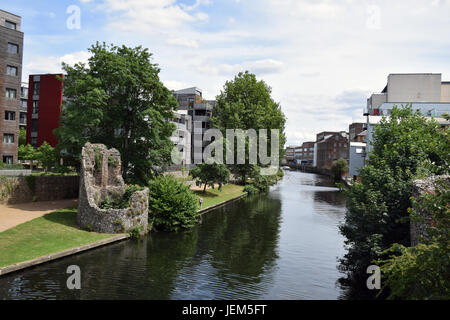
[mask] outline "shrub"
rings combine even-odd
[[[346,160],[342,158],[340,158],[332,163],[332,165],[331,170],[334,181],[340,181],[342,177],[343,174],[348,172],[348,164]]]
[[[259,193],[259,190],[255,187],[253,185],[249,184],[244,187],[243,191],[249,193],[247,194],[251,195]]]
[[[179,182],[172,176],[160,176],[149,182],[148,186],[149,190],[149,223],[153,223],[154,227],[163,231],[176,232],[193,226],[197,223],[199,216],[197,212],[198,208],[197,199],[189,187]]]
[[[269,191],[269,187],[275,184],[276,184],[277,180],[278,180],[276,175],[262,175],[258,173],[256,173],[252,179],[252,186],[259,190],[259,192],[267,192]]]

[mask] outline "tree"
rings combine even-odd
[[[348,172],[348,164],[346,160],[342,158],[340,158],[332,163],[332,165],[331,170],[334,181],[340,181],[342,177],[343,174]]]
[[[41,163],[45,170],[46,171],[47,171],[56,164],[57,160],[57,154],[55,149],[51,145],[46,142],[44,142],[37,150],[35,157],[35,159]]]
[[[159,79],[160,68],[151,62],[152,54],[141,47],[130,48],[125,46],[121,47],[97,43],[89,49],[92,55],[87,65],[80,63],[70,66],[63,62],[63,68],[66,73],[64,80],[64,93],[66,97],[59,129],[55,133],[59,136],[61,153],[65,157],[80,159],[81,149],[86,142],[101,143],[117,149],[121,153],[123,177],[128,181],[144,184],[156,173],[157,167],[169,162],[173,144],[170,139],[174,126],[169,120],[177,106],[177,101]]]
[[[413,113],[410,105],[402,108],[393,108],[389,118],[384,117],[374,131],[373,151],[370,153],[368,163],[360,172],[361,182],[355,182],[348,192],[347,210],[344,223],[340,227],[340,231],[346,238],[347,252],[340,262],[340,270],[347,275],[339,281],[344,287],[356,289],[360,298],[365,294],[369,297],[373,297],[373,292],[369,292],[365,286],[367,277],[366,268],[378,260],[386,257],[385,250],[389,248],[395,243],[409,247],[410,241],[408,208],[411,208],[412,181],[418,177],[446,173],[449,169],[450,140],[446,134],[446,130],[442,130],[437,122],[428,120],[418,112]]]
[[[148,183],[149,193],[149,223],[152,223],[155,228],[160,229],[164,231],[175,232],[192,227],[198,222],[199,214],[197,213],[198,205],[197,199],[193,192],[188,187],[176,180],[171,176],[159,176]]]
[[[35,159],[36,161],[36,150],[30,144],[24,145],[19,144],[18,149],[18,159],[21,160],[29,160],[30,162],[30,168],[32,171],[33,167],[33,163]]]
[[[26,143],[26,131],[22,126],[19,131],[19,146],[27,144]]]
[[[449,257],[450,239],[450,186],[448,181],[438,180],[438,186],[434,192],[424,194],[418,199],[413,201],[414,205],[411,209],[411,217],[418,222],[425,222],[425,217],[421,213],[425,214],[432,223],[426,228],[427,237],[414,247],[406,247],[402,245],[395,244],[385,252],[392,255],[387,259],[379,261],[384,278],[383,282],[390,292],[389,298],[412,299],[443,299],[448,300],[450,296],[450,261]]]
[[[216,104],[212,121],[213,126],[221,131],[224,137],[226,137],[226,129],[241,129],[245,130],[254,129],[257,133],[259,138],[259,129],[267,129],[269,137],[267,142],[268,154],[270,154],[270,129],[279,129],[279,151],[280,160],[283,155],[283,148],[285,141],[285,117],[279,104],[274,101],[271,96],[271,89],[263,80],[257,81],[255,75],[246,71],[240,73],[231,81],[226,82],[221,92],[216,98]],[[236,158],[233,166],[229,165],[231,172],[241,179],[245,185],[246,178],[255,173],[262,164],[258,156],[257,165],[250,164],[247,151],[245,164],[236,164]],[[236,147],[235,143],[234,157],[237,157]],[[248,149],[248,140],[246,143]]]
[[[209,186],[213,188],[215,184],[219,184],[219,190],[221,190],[222,185],[228,183],[230,175],[230,171],[223,164],[219,164],[215,163],[211,164],[201,163],[195,168],[190,170],[190,174],[196,182],[196,186],[201,186],[203,183],[204,187],[203,192],[206,192],[206,187]]]

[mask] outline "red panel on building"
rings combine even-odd
[[[61,115],[62,108],[63,90],[63,74],[47,74],[43,75],[29,75],[29,85],[27,125],[27,142],[36,147],[41,146],[45,141],[54,147],[59,143],[53,133],[53,130],[59,127],[59,122]]]

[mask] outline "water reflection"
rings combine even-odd
[[[336,299],[340,292],[335,283],[339,275],[336,269],[336,257],[343,254],[343,240],[337,229],[337,224],[342,220],[345,200],[329,180],[316,175],[297,172],[287,172],[283,180],[266,195],[242,199],[206,214],[201,224],[191,230],[177,234],[155,233],[140,240],[126,241],[97,249],[0,278],[0,299]],[[73,264],[80,266],[82,274],[82,290],[67,290],[66,285],[66,268]]]

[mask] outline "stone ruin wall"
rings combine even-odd
[[[145,233],[148,225],[148,189],[134,192],[130,199],[130,207],[122,209],[102,209],[98,206],[104,202],[107,197],[111,200],[121,199],[125,192],[125,185],[121,173],[121,164],[120,153],[115,149],[107,149],[103,144],[94,144],[86,143],[82,150],[82,158],[80,180],[80,186],[77,221],[81,228],[96,232],[107,233],[121,233],[130,231],[139,225],[141,228],[141,233]]]
[[[425,193],[433,194],[437,186],[437,180],[443,180],[450,187],[450,175],[443,175],[441,176],[432,176],[425,179],[417,180],[413,181],[413,188],[412,193],[413,197],[417,200]],[[424,219],[421,221],[415,221],[411,220],[410,225],[411,246],[417,246],[421,242],[421,238],[427,239],[427,229],[431,222],[430,215],[426,212],[420,212],[420,216]]]

